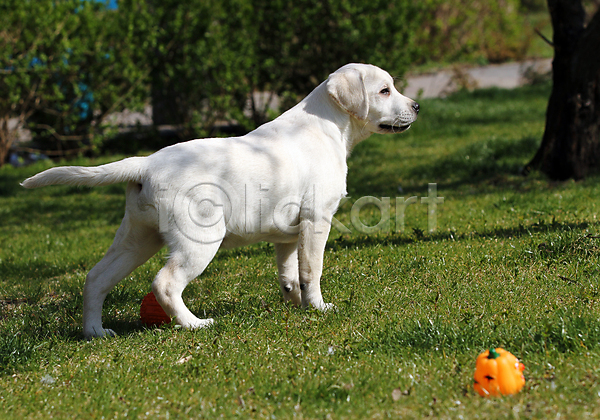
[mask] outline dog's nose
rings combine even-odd
[[[418,103],[416,102],[415,101],[412,105],[413,110],[418,114],[418,113],[420,109],[420,107]]]

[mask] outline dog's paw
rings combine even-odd
[[[336,307],[334,304],[330,303],[323,303],[323,305],[319,308],[318,309],[323,312],[333,311],[337,308]]]
[[[214,319],[210,318],[206,319],[197,319],[191,322],[186,325],[181,325],[185,328],[190,329],[197,329],[206,328],[212,326],[214,323]]]
[[[210,318],[206,319],[204,319],[200,320],[200,324],[195,326],[194,328],[204,328],[212,326],[214,323],[214,319]]]
[[[92,332],[84,333],[84,337],[89,341],[95,338],[116,337],[117,335],[113,330],[109,329],[99,328],[101,329],[94,329]]]
[[[318,304],[313,304],[305,305],[304,307],[308,309],[309,308],[313,308],[321,312],[326,312],[331,311],[336,309],[335,305],[331,303],[326,303],[322,302]]]

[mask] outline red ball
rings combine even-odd
[[[157,301],[156,298],[152,292],[150,292],[143,298],[140,309],[140,319],[142,323],[147,326],[159,326],[163,324],[167,324],[171,322],[171,319],[166,313]]]

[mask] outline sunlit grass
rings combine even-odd
[[[542,134],[548,85],[510,91],[488,90],[422,102],[420,118],[405,135],[374,136],[357,147],[350,161],[348,188],[350,198],[335,217],[352,232],[332,231],[326,252],[322,283],[325,299],[334,303],[338,310],[324,314],[284,305],[279,295],[272,244],[220,252],[203,275],[189,286],[184,297],[193,312],[216,318],[215,327],[193,333],[170,326],[149,331],[138,324],[139,304],[166,258],[164,250],[113,289],[104,307],[105,324],[119,333],[115,339],[86,342],[81,339],[82,286],[87,272],[102,256],[118,227],[124,204],[123,186],[84,189],[53,187],[30,191],[19,188],[17,182],[42,169],[41,165],[20,169],[0,169],[0,238],[0,404],[7,418],[71,417],[206,418],[358,418],[460,418],[550,417],[597,418],[599,414],[600,299],[597,208],[598,177],[579,182],[550,183],[537,173],[523,179],[519,171],[534,154]],[[486,401],[471,390],[475,356],[490,346],[504,347],[525,362],[527,383],[521,394]],[[369,236],[352,228],[350,210],[358,197],[390,197],[392,219],[384,231]],[[395,220],[395,197],[427,196],[428,183],[435,183],[444,202],[438,206],[435,230],[429,233],[426,204],[416,203],[406,207],[403,231]],[[365,225],[379,222],[379,209],[370,205],[359,214]],[[95,165],[113,158],[78,162]]]

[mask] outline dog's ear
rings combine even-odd
[[[340,70],[331,74],[327,81],[327,90],[329,94],[340,107],[347,112],[360,120],[365,120],[368,114],[369,108],[368,98],[362,73],[356,69],[351,68]]]

